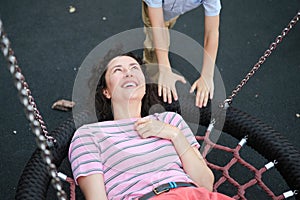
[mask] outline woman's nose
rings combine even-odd
[[[132,77],[134,76],[130,73],[126,73],[125,77]]]
[[[131,71],[132,70],[127,69],[126,71],[125,69],[125,77],[132,77],[133,75]]]

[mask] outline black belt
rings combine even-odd
[[[139,200],[148,200],[150,198],[160,194],[163,193],[167,192],[172,189],[182,187],[197,187],[197,186],[191,183],[181,182],[168,182],[170,183],[163,184],[153,189],[154,190],[142,196]]]

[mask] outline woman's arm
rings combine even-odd
[[[186,173],[190,176],[192,180],[196,182],[199,186],[204,187],[210,191],[212,191],[213,187],[214,180],[214,176],[212,172],[208,166],[207,166],[205,161],[196,147],[192,147],[188,141],[187,140],[185,136],[178,128],[173,126],[174,127],[169,127],[174,130],[174,135],[171,139],[172,142],[175,148],[177,153],[179,156],[183,165],[183,168]]]
[[[104,182],[103,175],[101,174],[94,174],[92,175],[79,177],[77,180],[80,187],[80,188],[84,194],[86,200],[107,200],[107,197]]]
[[[204,160],[197,148],[191,146],[186,137],[181,131],[178,127],[173,126],[157,120],[146,118],[142,118],[135,123],[135,127],[138,132],[142,138],[147,138],[152,136],[159,137],[165,139],[171,140],[174,146],[176,151],[180,158],[183,165],[184,171],[190,176],[192,180],[196,182],[199,186],[204,187],[211,191],[212,191],[214,180],[214,176],[212,172]]]

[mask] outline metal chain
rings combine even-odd
[[[288,27],[284,28],[280,35],[277,36],[275,40],[264,53],[263,56],[261,56],[259,60],[253,67],[250,71],[245,77],[232,92],[232,93],[224,102],[224,104],[226,104],[230,105],[232,102],[234,97],[240,92],[242,88],[254,74],[266,60],[270,55],[275,48],[276,48],[278,44],[282,42],[282,40],[288,33],[296,24],[299,20],[300,14],[300,9],[294,18],[293,18],[287,26]]]
[[[17,61],[13,51],[10,47],[10,42],[6,36],[6,35],[3,29],[3,25],[0,18],[0,27],[1,35],[0,33],[1,39],[1,47],[3,54],[6,58],[9,63],[9,69],[11,74],[14,75],[18,74],[18,78],[15,80],[19,80],[20,83],[15,83],[18,90],[20,91],[19,88],[21,87],[25,90],[20,94],[29,97],[25,99],[23,99],[25,98],[20,96],[20,100],[24,105],[25,107],[28,106],[23,103],[29,104],[32,106],[33,112],[34,115],[36,120],[40,123],[40,127],[43,133],[47,140],[46,141],[49,147],[53,146],[55,142],[55,139],[51,136],[47,134],[49,134],[46,127],[45,123],[38,109],[30,90],[28,85],[24,77],[21,72],[21,70],[17,64]],[[17,85],[17,84],[21,84],[22,85]],[[24,103],[22,102],[25,101]]]
[[[20,68],[17,63],[17,60],[15,56],[13,51],[10,46],[10,42],[6,35],[4,31],[3,26],[1,19],[0,20],[0,45],[3,55],[7,59],[8,63],[8,68],[10,72],[13,77],[15,86],[17,88],[20,100],[20,102],[24,105],[25,109],[25,113],[27,118],[30,122],[31,128],[37,139],[37,145],[41,150],[42,156],[44,160],[47,165],[47,167],[49,174],[52,178],[52,183],[53,187],[57,190],[57,197],[61,200],[66,200],[66,194],[62,187],[60,180],[57,175],[57,170],[55,164],[52,163],[51,158],[51,152],[47,149],[48,145],[47,141],[52,141],[55,139],[49,136],[44,122],[39,112],[32,96],[28,85],[22,73]]]

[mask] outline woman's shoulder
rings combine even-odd
[[[89,133],[94,129],[98,129],[103,126],[113,123],[112,121],[105,121],[101,122],[97,122],[85,124],[81,125],[83,126],[78,127],[75,133],[76,134],[82,134],[87,132]]]
[[[175,112],[167,111],[166,112],[158,113],[153,114],[154,117],[162,121],[166,121],[165,122],[175,119],[182,119],[182,116],[179,114]]]

